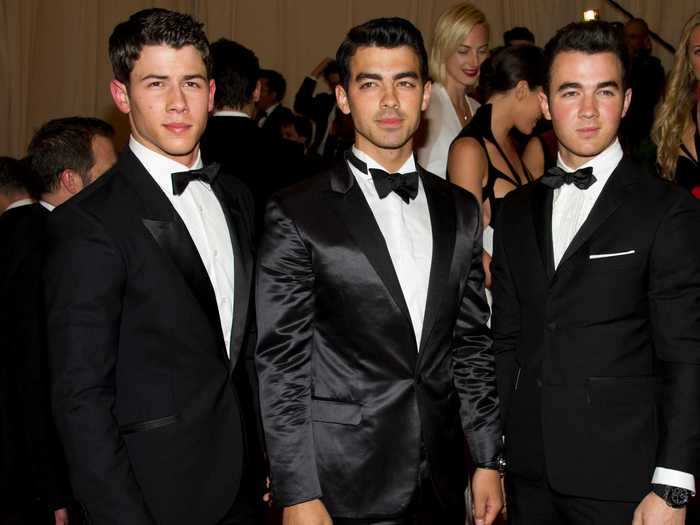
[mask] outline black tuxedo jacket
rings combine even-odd
[[[52,371],[54,416],[63,439],[76,495],[86,508],[94,524],[217,524],[232,504],[239,485],[244,453],[240,402],[233,384],[234,367],[249,341],[248,323],[252,270],[252,199],[244,186],[232,177],[218,175],[212,186],[227,220],[234,252],[235,286],[233,323],[230,348],[231,358],[227,357],[214,291],[204,265],[181,217],[128,147],[110,171],[53,213],[48,222],[49,243],[46,290]]]
[[[292,113],[290,109],[280,104],[267,116],[260,129],[261,129],[267,133],[273,138],[278,139],[281,137],[281,124],[284,119],[292,117]]]
[[[68,506],[70,502],[70,490],[63,452],[53,422],[50,409],[42,273],[47,210],[38,203],[8,210],[0,216],[0,331],[0,348],[3,364],[0,370],[0,491],[5,509],[23,509],[30,512],[29,507],[34,507],[34,511],[44,513]]]
[[[266,214],[266,229],[260,247],[256,292],[259,343],[255,354],[261,388],[261,409],[271,467],[273,500],[282,507],[320,497],[332,516],[358,518],[395,515],[406,509],[417,483],[421,448],[425,452],[436,491],[445,506],[461,506],[467,475],[464,464],[465,434],[476,463],[491,462],[498,451],[500,428],[490,336],[485,324],[489,312],[484,298],[479,205],[470,194],[421,169],[420,176],[427,196],[433,235],[433,252],[425,318],[420,347],[416,347],[411,320],[388,250],[371,210],[345,161],[329,171],[284,191],[270,201]]]
[[[609,179],[589,215],[554,271],[551,230],[553,190],[536,183],[508,195],[497,222],[493,263],[493,335],[510,471],[537,479],[544,476],[556,491],[576,496],[608,500],[638,501],[648,493],[654,467],[658,466],[696,474],[700,428],[700,211],[697,203],[683,191],[648,174],[624,157]]]
[[[306,77],[303,81],[295,97],[294,104],[294,110],[298,113],[306,116],[314,122],[315,126],[315,131],[314,140],[311,146],[312,151],[316,152],[325,134],[328,124],[328,118],[336,103],[336,99],[334,95],[329,93],[321,93],[314,95],[314,91],[318,82],[310,77]]]

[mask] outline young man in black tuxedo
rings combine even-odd
[[[116,26],[110,38],[109,51],[115,77],[109,88],[117,108],[129,116],[132,137],[113,168],[98,181],[52,213],[48,226],[49,239],[46,274],[46,290],[54,415],[65,449],[75,493],[94,524],[257,524],[256,491],[250,442],[256,439],[255,429],[243,425],[248,385],[239,379],[236,366],[252,340],[249,325],[252,270],[252,197],[235,178],[218,174],[218,165],[202,166],[198,143],[213,105],[214,83],[210,78],[209,46],[201,25],[189,16],[158,8],[141,11]]]
[[[624,155],[616,134],[633,95],[627,87],[624,47],[615,28],[604,22],[567,25],[547,44],[548,82],[541,97],[544,115],[551,120],[559,143],[558,165],[537,182],[507,196],[496,226],[495,249],[492,265],[494,306],[493,331],[508,464],[507,483],[508,513],[511,524],[684,524],[687,499],[694,492],[700,427],[700,271],[700,208],[690,196],[645,171]]]
[[[258,113],[257,118],[258,126],[275,139],[280,137],[280,120],[284,117],[292,115],[291,110],[283,105],[282,102],[286,93],[286,80],[280,73],[274,70],[266,69],[262,69],[260,77],[261,87],[260,96],[257,102]]]
[[[420,32],[406,19],[375,19],[351,30],[337,52],[342,84],[335,89],[339,107],[354,120],[356,131],[353,153],[329,171],[277,194],[267,206],[265,230],[260,248],[256,293],[259,343],[255,354],[261,388],[261,410],[270,460],[273,501],[283,507],[286,525],[365,524],[431,523],[464,525],[464,494],[467,478],[464,460],[465,438],[478,467],[472,481],[477,524],[492,524],[502,505],[498,463],[501,433],[490,336],[485,324],[488,317],[481,262],[481,212],[472,195],[423,170],[415,162],[412,140],[430,96],[426,54]]]

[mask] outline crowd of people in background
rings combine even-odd
[[[654,179],[662,179],[700,200],[700,12],[685,24],[668,74],[654,55],[649,26],[638,17],[621,24],[598,23],[596,35],[565,27],[543,50],[528,27],[512,27],[496,47],[485,14],[464,1],[440,14],[427,54],[418,30],[401,19],[379,19],[350,30],[335,58],[322,58],[297,89],[290,109],[283,104],[289,87],[281,72],[262,68],[255,51],[225,37],[209,44],[200,24],[187,15],[157,9],[140,12],[116,27],[110,39],[113,101],[131,122],[130,143],[117,153],[112,125],[95,117],[59,117],[36,129],[23,158],[0,157],[0,342],[5,358],[0,374],[0,517],[2,525],[75,524],[273,524],[270,502],[284,508],[288,525],[441,523],[493,523],[502,505],[497,470],[517,469],[506,485],[511,524],[605,523],[594,516],[632,514],[636,508],[604,506],[606,495],[589,488],[586,469],[577,469],[580,483],[548,464],[549,485],[533,486],[528,462],[546,439],[535,432],[522,396],[551,395],[541,408],[546,419],[579,409],[573,396],[565,410],[555,400],[566,398],[561,362],[543,357],[551,384],[525,362],[573,319],[556,322],[550,308],[575,309],[587,292],[566,273],[568,296],[551,299],[540,285],[540,271],[528,257],[508,253],[523,246],[544,260],[550,289],[555,287],[557,267],[572,256],[556,220],[583,223],[596,198],[579,206],[565,191],[606,179],[618,161],[626,175],[630,158],[651,178],[620,222],[630,229],[659,228],[671,253],[658,255],[659,264],[698,285],[697,273],[682,266],[697,250],[671,264],[694,217],[684,200],[673,231],[655,205],[678,202]],[[614,113],[610,101],[619,101],[623,118],[592,162],[594,177],[562,158],[568,111],[558,95],[576,99],[595,122]],[[681,327],[694,349],[679,357],[671,352],[657,357],[698,367],[698,319],[643,318],[639,302],[581,316],[594,324],[604,316],[635,327],[596,333],[606,340],[629,336],[640,349],[647,342],[639,333],[658,320]],[[594,58],[602,54],[620,60],[620,82],[606,78],[591,96],[584,81],[554,85],[555,59],[569,53]],[[601,280],[609,290],[635,297],[631,281],[648,280],[655,308],[673,310],[684,286],[650,266],[640,273],[624,266],[625,278]],[[654,464],[654,484],[690,491],[685,460],[664,452]],[[459,510],[453,484],[467,481],[461,455],[446,457],[462,439],[461,418],[476,471],[466,510]],[[524,229],[525,196],[550,208],[544,240]],[[601,259],[647,250],[648,239],[635,234],[631,245],[600,241]],[[698,404],[698,387],[687,371],[674,370],[687,390],[683,403]],[[390,95],[374,95],[386,81],[382,71],[396,73],[403,83]],[[593,405],[613,389],[602,377],[585,394]],[[401,144],[382,143],[381,133],[414,125]],[[366,274],[368,259],[386,284],[391,300]],[[495,365],[484,328],[493,310]],[[401,353],[406,350],[432,363],[422,372]],[[621,501],[638,494],[600,480]],[[411,154],[393,167],[380,161],[404,149]],[[385,357],[357,357],[364,346],[377,352],[398,346]],[[501,407],[528,415],[498,418],[497,383]],[[657,524],[646,506],[633,523]],[[588,337],[582,328],[566,343],[596,353],[577,342]],[[502,423],[515,441],[495,444]],[[635,404],[641,378],[624,391]],[[662,331],[659,348],[682,335]],[[380,390],[358,401],[362,383]],[[655,425],[639,420],[640,434],[658,432]],[[394,99],[367,110],[371,96]],[[351,431],[360,420],[373,422],[365,433]],[[406,367],[406,389],[391,374]],[[448,367],[450,343],[463,350]],[[397,438],[410,425],[417,442]],[[557,488],[581,498],[563,502]],[[638,437],[632,430],[623,439],[630,448]],[[684,299],[683,308],[700,309],[695,299]],[[541,440],[521,454],[520,442]],[[584,215],[572,220],[561,204]],[[675,419],[658,433],[675,433]],[[573,422],[561,435],[574,440]],[[628,461],[616,441],[617,461]],[[439,374],[455,375],[449,388]],[[186,86],[173,96],[171,82]],[[442,260],[448,246],[456,261]],[[457,241],[438,235],[457,231]],[[675,447],[699,447],[680,440]]]

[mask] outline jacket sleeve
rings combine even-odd
[[[502,206],[494,232],[494,250],[490,268],[492,277],[493,310],[491,320],[499,397],[501,402],[501,414],[504,421],[507,416],[514,386],[517,365],[516,360],[516,342],[520,334],[520,306],[505,247],[504,237],[506,236],[504,221],[507,211],[507,199]]]
[[[683,194],[678,202],[670,208],[657,231],[651,254],[649,278],[649,303],[654,345],[661,373],[662,391],[660,397],[660,433],[657,454],[657,466],[698,475],[698,444],[700,440],[700,373],[700,244],[697,239],[700,229],[700,206],[690,196]]]
[[[259,378],[261,412],[270,464],[273,499],[278,506],[287,506],[322,497],[314,452],[311,416],[311,366],[313,346],[312,338],[314,315],[314,279],[311,256],[294,222],[274,198],[266,207],[265,230],[259,249],[256,289],[256,305],[258,332],[256,363]]]
[[[482,260],[482,239],[481,212],[475,199],[469,193],[467,205],[462,213],[473,213],[473,231],[468,232],[472,240],[472,249],[468,273],[460,302],[458,315],[455,326],[452,353],[454,382],[460,398],[460,408],[463,429],[474,461],[477,466],[494,466],[501,449],[501,429],[498,397],[497,396],[492,342],[487,324],[489,312],[484,289],[484,274]]]
[[[131,467],[126,448],[114,415],[116,366],[118,357],[119,331],[123,289],[126,285],[126,270],[124,260],[99,223],[92,217],[68,203],[52,213],[48,223],[48,250],[45,269],[45,287],[54,416],[65,450],[75,494],[86,509],[93,523],[104,525],[132,524],[150,525],[154,523],[147,508]]]
[[[305,77],[297,93],[296,93],[293,107],[294,111],[315,120],[317,117],[314,105],[314,99],[313,95],[317,84],[317,81],[309,77]]]

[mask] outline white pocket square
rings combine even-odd
[[[606,258],[623,256],[630,255],[636,253],[635,249],[622,252],[607,253],[595,254],[590,254],[588,258],[592,260],[595,259],[599,259]]]

